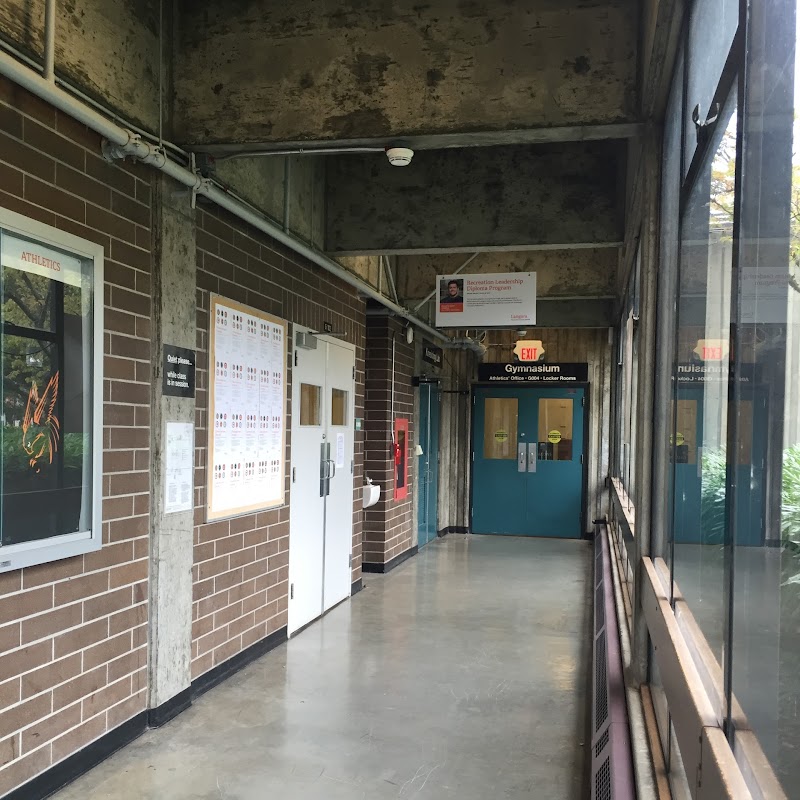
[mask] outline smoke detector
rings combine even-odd
[[[392,146],[386,148],[386,154],[389,161],[392,166],[403,167],[409,165],[414,155],[414,151],[412,149],[404,147],[396,147]]]

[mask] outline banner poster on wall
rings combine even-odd
[[[457,274],[437,276],[436,290],[438,299],[436,315],[436,326],[447,328],[495,327],[529,325],[536,324],[536,272],[470,275]]]
[[[207,477],[207,517],[209,521],[284,505],[284,472],[286,417],[286,368],[287,322],[233,301],[213,296],[210,311],[209,374],[209,404],[208,417],[209,447]]]

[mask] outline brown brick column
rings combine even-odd
[[[414,363],[414,347],[406,343],[405,322],[387,316],[368,316],[367,321],[365,355],[365,475],[381,486],[381,499],[377,505],[365,511],[363,549],[364,572],[384,572],[412,549],[414,540],[413,497],[416,459],[414,455],[414,390],[412,386]],[[395,474],[392,441],[394,422],[398,417],[409,420],[408,445],[408,494],[403,500],[394,500]],[[394,373],[394,409],[392,413],[392,377]]]

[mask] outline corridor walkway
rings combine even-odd
[[[576,541],[452,535],[429,545],[416,557],[386,576],[365,575],[365,590],[290,641],[208,693],[166,727],[148,733],[56,796],[57,800],[302,800],[371,800],[531,798],[557,800],[587,797],[583,778],[589,712],[590,608],[590,544]]]

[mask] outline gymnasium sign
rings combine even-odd
[[[691,362],[677,364],[677,380],[680,385],[691,384],[720,383],[732,380],[732,374],[728,360],[720,361]],[[740,369],[738,380],[740,384],[755,384],[760,383],[761,375],[757,364],[742,363]]]
[[[499,363],[479,364],[478,369],[478,381],[484,383],[525,384],[536,384],[566,382],[573,383],[588,382],[588,363],[554,362],[552,363]]]

